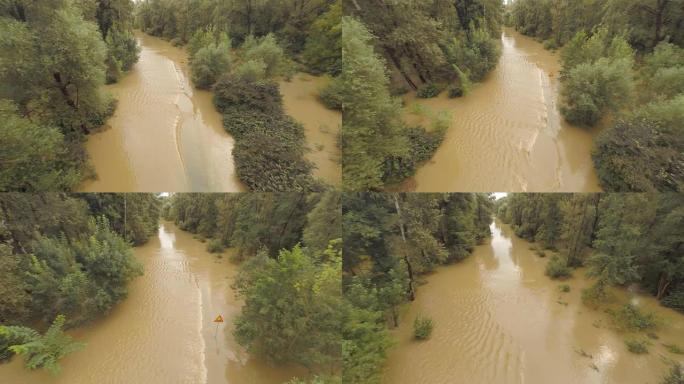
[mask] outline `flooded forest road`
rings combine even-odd
[[[669,369],[664,357],[684,363],[684,356],[669,353],[661,343],[684,345],[684,315],[662,306],[652,297],[628,290],[613,290],[617,299],[615,305],[629,302],[645,310],[654,312],[664,323],[655,332],[660,339],[650,341],[649,354],[639,355],[629,353],[623,340],[635,335],[616,332],[603,308],[593,311],[581,303],[581,289],[590,284],[584,279],[585,270],[575,270],[572,278],[562,282],[549,279],[543,272],[548,259],[539,257],[529,248],[532,244],[516,237],[509,226],[497,221],[491,224],[492,238],[483,245],[477,246],[471,256],[458,264],[438,268],[436,272],[425,277],[426,283],[418,288],[416,300],[408,305],[398,328],[392,331],[397,344],[389,352],[383,384],[441,384],[464,383],[519,384],[657,384]],[[429,340],[418,342],[412,339],[413,320],[418,314],[433,317],[434,330]],[[571,286],[570,292],[562,294],[558,287],[561,283]],[[592,357],[582,356],[583,350]],[[643,333],[638,339],[648,339]]]
[[[534,40],[507,28],[502,33],[502,55],[496,69],[488,75],[483,83],[475,84],[468,95],[459,99],[448,99],[445,93],[434,99],[416,99],[415,94],[406,95],[407,113],[411,113],[416,102],[434,113],[447,110],[452,116],[452,124],[435,156],[417,172],[416,176],[405,184],[405,189],[422,192],[475,191],[542,192],[562,191],[577,192],[601,191],[590,155],[595,131],[572,126],[563,120],[558,111],[558,80],[560,69],[558,54],[549,52]]]
[[[230,287],[237,272],[237,266],[229,261],[230,250],[220,258],[205,251],[206,244],[194,239],[192,235],[178,229],[171,223],[163,222],[157,236],[144,245],[134,249],[135,255],[145,267],[145,274],[132,282],[129,287],[129,296],[108,315],[88,326],[68,332],[76,338],[87,343],[85,348],[66,357],[61,361],[62,373],[55,377],[43,370],[31,371],[24,369],[22,358],[16,358],[9,364],[0,366],[0,381],[15,384],[108,384],[131,383],[160,384],[280,384],[295,376],[306,377],[306,371],[296,367],[276,367],[249,356],[232,338],[233,320],[240,312],[242,304],[236,300]],[[212,321],[220,313],[226,321],[217,328]]]
[[[224,129],[221,114],[214,108],[212,92],[195,89],[190,81],[190,71],[185,50],[172,46],[169,42],[136,31],[141,52],[139,61],[130,73],[126,74],[117,84],[106,86],[118,101],[116,112],[103,129],[89,136],[86,146],[98,179],[85,181],[79,189],[85,192],[239,192],[246,191],[244,184],[238,179],[232,155],[235,141]],[[341,180],[340,152],[336,142],[341,123],[341,113],[326,109],[317,97],[319,88],[324,86],[328,79],[299,73],[290,82],[280,81],[285,111],[303,125],[311,152],[307,156],[317,167],[313,174],[329,184],[339,185]]]

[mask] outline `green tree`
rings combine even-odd
[[[43,368],[56,375],[61,371],[59,360],[67,355],[83,348],[85,344],[73,341],[71,337],[65,334],[62,329],[65,322],[65,318],[62,314],[55,318],[52,324],[44,334],[40,335],[36,332],[28,332],[20,327],[0,327],[0,335],[11,338],[16,337],[19,333],[24,334],[29,333],[32,337],[21,344],[9,346],[9,349],[15,353],[24,356],[26,367],[33,370],[34,369]]]

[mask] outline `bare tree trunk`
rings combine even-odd
[[[408,255],[408,253],[404,247],[404,260],[407,266],[407,270],[409,279],[408,295],[409,294],[410,301],[414,301],[415,297],[414,282],[413,271]],[[396,212],[399,217],[399,223],[402,239],[405,247],[406,246],[407,241],[406,240],[405,229],[401,212],[399,201],[396,193],[394,193],[393,196]]]

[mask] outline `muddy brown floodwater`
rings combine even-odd
[[[206,252],[205,245],[166,221],[160,227],[158,236],[145,245],[134,249],[135,255],[145,265],[145,275],[131,283],[128,297],[107,316],[87,327],[70,332],[75,338],[88,344],[84,350],[71,354],[62,360],[62,373],[54,378],[46,372],[24,370],[22,359],[16,358],[9,364],[0,367],[0,382],[16,384],[117,384],[126,383],[165,384],[280,384],[295,376],[306,377],[306,371],[298,367],[276,367],[249,356],[232,338],[232,321],[240,312],[242,304],[236,300],[230,287],[238,268],[228,260],[230,252],[219,258]],[[226,321],[217,328],[212,321],[220,313]]]
[[[236,176],[231,154],[235,140],[223,130],[221,115],[214,109],[211,92],[196,90],[191,85],[185,50],[174,47],[166,41],[137,32],[136,36],[142,50],[139,61],[131,72],[122,78],[119,83],[106,87],[118,100],[117,110],[104,131],[89,136],[86,146],[99,179],[88,181],[80,188],[84,191],[145,192],[170,191],[220,191],[233,192],[246,190]]]
[[[342,174],[340,159],[341,152],[338,146],[338,138],[342,122],[342,116],[341,112],[328,109],[318,100],[319,91],[329,82],[330,78],[313,76],[306,74],[298,74],[290,81],[280,81],[280,88],[286,113],[299,122],[303,124],[307,141],[311,150],[307,155],[307,159],[313,162],[318,167],[314,171],[314,176],[320,178],[328,184],[337,186],[341,184]]]
[[[590,156],[594,131],[568,125],[558,113],[558,79],[560,67],[558,55],[544,50],[541,44],[510,29],[505,29],[502,34],[502,56],[496,69],[480,84],[475,85],[465,98],[449,100],[445,92],[435,99],[417,100],[414,94],[406,96],[407,110],[412,112],[414,104],[419,103],[432,112],[447,111],[451,113],[453,121],[444,141],[431,161],[419,169],[415,177],[405,184],[405,188],[424,192],[473,191],[547,192],[554,191],[599,191],[600,189]]]
[[[468,384],[472,383],[581,384],[657,384],[669,369],[662,357],[684,362],[684,357],[667,352],[661,343],[684,345],[684,315],[660,306],[654,298],[628,290],[614,290],[617,304],[629,302],[645,310],[656,312],[664,324],[655,332],[660,339],[650,341],[649,354],[636,355],[627,351],[624,341],[629,335],[619,333],[612,328],[604,310],[591,310],[581,303],[580,290],[588,284],[582,271],[576,271],[573,278],[562,283],[571,286],[570,293],[561,293],[558,287],[561,283],[544,276],[544,268],[548,258],[540,258],[529,249],[531,244],[515,236],[509,226],[496,221],[490,226],[493,234],[487,244],[477,247],[469,258],[458,264],[441,268],[426,278],[426,284],[418,288],[416,300],[410,304],[398,328],[393,333],[398,343],[390,353],[383,382],[389,384]],[[419,313],[433,318],[434,330],[427,342],[412,341],[412,321]],[[592,357],[583,357],[580,351],[584,351]]]

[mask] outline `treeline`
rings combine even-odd
[[[684,118],[684,2],[677,0],[604,0],[592,2],[570,2],[558,0],[519,0],[509,8],[509,21],[521,32],[546,41],[546,47],[553,48],[563,46],[561,82],[561,114],[571,123],[586,126],[593,126],[608,118],[613,122],[597,139],[593,157],[602,185],[606,190],[627,192],[684,191],[684,138],[681,122]]]
[[[502,4],[499,0],[417,1],[363,1],[345,0],[345,14],[342,50],[345,59],[340,84],[334,89],[340,104],[344,106],[343,133],[342,141],[344,154],[343,166],[345,188],[352,190],[380,190],[387,185],[398,183],[413,175],[420,164],[430,159],[440,144],[450,120],[449,116],[434,118],[431,127],[410,126],[403,121],[401,103],[393,96],[414,89],[419,97],[428,98],[436,96],[448,88],[449,97],[460,97],[467,93],[471,82],[481,81],[497,64],[500,53],[498,42],[502,18]]]
[[[0,75],[0,144],[3,149],[0,159],[0,190],[27,191],[72,190],[85,178],[93,176],[83,144],[86,135],[92,130],[102,125],[115,109],[115,100],[101,89],[105,82],[116,82],[123,72],[129,70],[138,59],[138,46],[132,34],[132,16],[133,4],[131,0],[58,0],[46,1],[10,0],[0,3]]]
[[[684,223],[684,197],[679,194],[665,194],[513,194],[497,202],[497,214],[505,222],[511,224],[517,235],[530,241],[536,241],[543,247],[558,251],[547,266],[547,275],[560,278],[570,276],[574,267],[587,266],[591,277],[595,278],[595,284],[583,296],[590,301],[605,298],[607,286],[616,285],[624,286],[636,282],[664,305],[684,312],[684,259],[682,255],[684,240],[680,231]]]
[[[215,106],[223,115],[224,127],[237,141],[233,153],[238,177],[253,191],[320,191],[324,186],[312,176],[313,164],[304,158],[307,149],[303,126],[285,114],[277,79],[290,77],[298,68],[318,74],[323,73],[335,76],[341,71],[342,56],[340,47],[341,33],[341,4],[339,0],[275,1],[234,0],[230,1],[203,0],[145,0],[138,5],[136,19],[144,32],[169,39],[176,45],[187,45],[193,82],[199,88],[215,90]],[[329,89],[322,92],[321,98],[328,107],[340,108],[334,99],[335,92]]]
[[[487,194],[384,194],[364,193],[345,195],[342,204],[344,239],[343,281],[345,321],[343,331],[344,345],[343,352],[343,382],[358,383],[378,383],[387,350],[392,343],[387,328],[399,325],[399,306],[414,299],[420,275],[430,272],[440,265],[456,262],[467,257],[476,245],[481,243],[489,236],[494,204]]]
[[[277,363],[294,362],[320,373],[339,372],[341,355],[341,266],[342,260],[340,194],[335,192],[307,194],[298,193],[202,194],[175,194],[163,209],[165,218],[174,220],[180,228],[207,238],[209,251],[219,252],[228,247],[237,248],[237,258],[243,262],[233,287],[245,304],[235,322],[234,337],[251,353]],[[319,378],[321,383],[339,382],[339,376],[334,374]]]
[[[133,256],[131,245],[145,242],[154,232],[159,211],[157,196],[143,194],[121,195],[93,195],[85,194],[71,195],[58,193],[46,194],[0,194],[0,308],[0,326],[11,326],[10,332],[0,327],[0,359],[10,358],[14,352],[7,349],[14,345],[31,344],[27,348],[14,351],[25,351],[30,359],[44,353],[56,358],[50,363],[27,359],[27,367],[58,369],[56,353],[67,346],[59,343],[62,326],[74,326],[88,322],[108,312],[127,295],[127,283],[143,273],[142,266]],[[53,330],[44,336],[56,338],[53,343],[43,344],[30,343],[39,339],[39,333],[25,326],[29,325],[44,330],[54,320]]]

